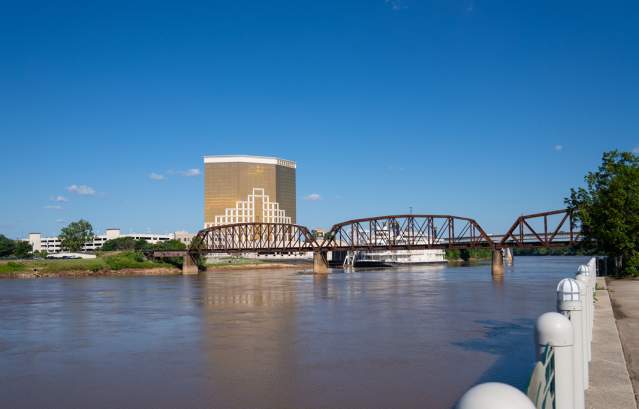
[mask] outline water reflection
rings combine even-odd
[[[424,267],[382,271],[358,271],[319,276],[287,271],[233,271],[190,277],[97,278],[93,279],[3,280],[0,284],[0,395],[4,407],[19,408],[91,407],[100,408],[122,407],[325,408],[361,407],[374,408],[449,408],[467,388],[478,381],[501,380],[523,387],[533,358],[532,325],[538,314],[554,308],[554,286],[561,277],[572,274],[581,258],[521,258],[505,271],[503,281],[493,281],[489,265],[450,267]]]

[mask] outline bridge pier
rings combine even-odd
[[[501,249],[493,249],[492,257],[492,261],[491,272],[493,276],[499,276],[497,277],[503,276],[504,272],[504,257]]]
[[[514,258],[512,248],[504,248],[504,255],[505,261],[507,266],[512,266],[514,262]]]
[[[199,270],[198,266],[192,255],[187,252],[183,257],[182,273],[183,275],[187,275],[198,274]]]
[[[313,253],[313,272],[316,274],[328,274],[328,269],[327,252],[317,251]]]

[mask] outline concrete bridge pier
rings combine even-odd
[[[199,271],[197,262],[196,261],[193,256],[192,254],[186,253],[183,258],[182,273],[183,275],[187,275],[198,274]]]
[[[504,257],[501,249],[493,249],[492,258],[492,263],[491,272],[494,277],[499,277],[503,276],[504,272]]]
[[[503,250],[505,261],[507,266],[512,266],[514,262],[514,258],[512,248],[504,248]]]
[[[329,269],[327,258],[327,252],[317,251],[313,253],[313,272],[316,274],[327,274]]]

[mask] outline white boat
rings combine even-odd
[[[444,250],[388,250],[384,251],[368,252],[358,251],[348,257],[344,264],[356,267],[387,267],[409,265],[442,264],[447,263]]]

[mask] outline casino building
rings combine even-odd
[[[292,161],[273,157],[251,156],[204,156],[204,227],[235,223],[252,222],[283,223],[296,223],[296,164]]]

